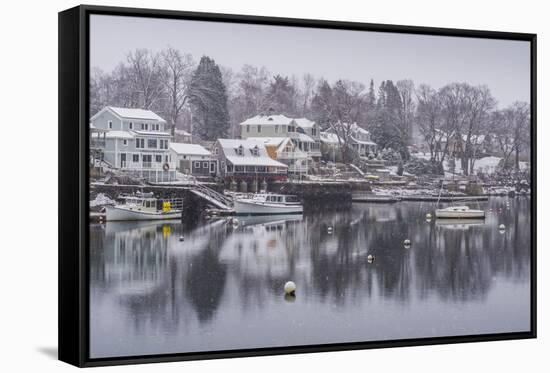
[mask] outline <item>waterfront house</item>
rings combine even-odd
[[[241,138],[245,139],[253,137],[258,138],[262,137],[269,138],[279,137],[290,138],[293,143],[302,151],[306,153],[313,162],[318,162],[321,156],[320,145],[320,133],[318,125],[316,123],[305,118],[290,118],[284,115],[257,115],[240,123],[241,129]]]
[[[288,169],[287,165],[271,158],[268,154],[264,143],[256,140],[240,139],[218,139],[213,146],[213,157],[217,159],[219,165],[217,175],[226,180],[243,181],[266,181],[287,180]]]
[[[170,145],[170,152],[172,156],[172,160],[176,162],[176,168],[179,172],[196,176],[215,176],[217,169],[217,160],[212,157],[212,153],[199,144],[179,143],[172,142]]]
[[[365,129],[354,123],[351,127],[350,144],[352,149],[354,149],[360,157],[366,157],[370,155],[375,155],[377,150],[377,144],[371,140],[371,135],[369,131]]]
[[[370,155],[375,155],[377,151],[377,144],[371,140],[371,133],[355,123],[349,125],[345,123],[342,124],[336,124],[336,126],[342,126],[342,132],[348,133],[349,135],[347,143],[351,149],[361,157],[367,157]],[[344,145],[346,142],[335,133],[336,131],[332,128],[324,132],[321,132],[320,136],[320,140],[322,144],[323,155],[325,159],[334,161],[339,155],[340,147]]]
[[[267,153],[271,158],[287,165],[288,167],[288,173],[296,175],[307,174],[308,170],[308,154],[298,148],[298,146],[288,137],[275,137],[271,138],[265,137],[251,137],[247,139],[261,142],[265,145]]]
[[[172,160],[169,148],[171,137],[170,133],[165,129],[166,121],[155,113],[149,110],[130,108],[122,108],[107,106],[90,118],[90,130],[91,134],[103,132],[101,145],[103,161],[112,168],[127,172],[133,176],[156,182],[165,181],[173,181],[175,177],[175,164]]]

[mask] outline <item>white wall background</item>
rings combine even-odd
[[[2,181],[0,188],[0,370],[5,372],[28,371],[70,371],[71,367],[55,359],[57,340],[57,34],[57,12],[78,4],[75,0],[54,2],[38,1],[4,1],[0,13],[0,104],[3,112],[0,118]],[[279,0],[266,2],[250,0],[155,0],[120,0],[116,1],[94,1],[95,4],[167,9],[382,23],[538,33],[538,107],[539,170],[539,220],[538,290],[539,338],[535,340],[468,344],[268,357],[117,367],[116,371],[174,371],[184,369],[188,372],[249,371],[276,372],[301,371],[332,372],[344,369],[370,371],[409,371],[436,372],[494,371],[501,372],[540,371],[541,366],[548,366],[549,336],[549,277],[546,224],[549,214],[543,210],[550,206],[545,190],[549,180],[549,173],[545,173],[545,163],[550,160],[550,149],[539,139],[549,139],[550,132],[546,124],[548,116],[548,67],[550,63],[550,25],[543,1],[492,1],[464,0],[448,2],[434,0],[318,1]]]

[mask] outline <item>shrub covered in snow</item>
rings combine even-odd
[[[94,199],[90,201],[90,207],[96,207],[108,205],[114,205],[115,201],[110,198],[106,195],[102,193],[99,193]]]
[[[428,174],[443,175],[443,169],[439,163],[428,160],[417,158],[411,158],[404,166],[405,171],[411,174],[416,175],[426,175]]]

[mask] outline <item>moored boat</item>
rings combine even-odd
[[[130,221],[153,220],[176,219],[181,218],[182,212],[182,199],[171,199],[167,200],[154,198],[151,192],[134,196],[123,197],[124,203],[112,206],[106,206],[106,221]]]
[[[255,215],[288,214],[295,214],[303,212],[303,207],[297,197],[292,195],[287,195],[267,193],[259,193],[246,198],[238,198],[234,200],[234,209],[236,214],[243,215]]]
[[[436,218],[457,219],[474,219],[485,218],[485,211],[483,210],[470,209],[468,206],[452,206],[445,208],[436,210],[435,213]]]

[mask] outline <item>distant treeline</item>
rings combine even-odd
[[[202,140],[209,141],[225,137],[237,137],[240,133],[238,123],[257,114],[277,113],[293,117],[306,117],[315,121],[324,129],[331,129],[340,136],[344,150],[352,133],[352,123],[356,123],[370,131],[380,149],[391,148],[399,152],[404,161],[410,157],[408,146],[417,141],[430,152],[432,161],[441,164],[450,156],[452,143],[453,155],[460,159],[463,171],[467,174],[473,169],[480,136],[490,134],[491,141],[505,160],[504,165],[519,167],[519,154],[528,150],[530,142],[530,105],[520,101],[504,109],[500,109],[487,86],[473,86],[467,83],[450,83],[437,90],[423,83],[416,87],[412,80],[382,81],[376,89],[372,78],[368,84],[343,79],[332,82],[306,73],[302,77],[273,74],[264,67],[244,65],[239,72],[220,66],[211,57],[203,56],[198,63],[190,54],[168,47],[157,54],[143,48],[128,52],[126,59],[110,73],[93,68],[90,85],[90,107],[92,115],[106,105],[151,109],[164,117],[172,131],[177,127],[183,127]],[[418,135],[413,140],[413,132]]]

